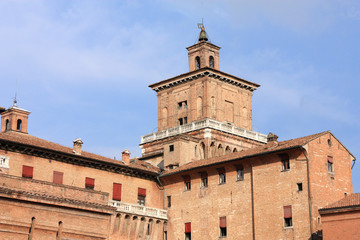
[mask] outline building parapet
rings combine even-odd
[[[113,207],[116,207],[117,211],[127,213],[134,214],[161,219],[167,220],[167,211],[162,209],[152,208],[140,205],[138,205],[127,203],[122,202],[114,200],[109,200],[109,205]]]
[[[183,125],[167,129],[153,133],[145,135],[141,137],[141,144],[143,144],[173,136],[179,134],[185,133],[202,129],[210,128],[228,133],[238,136],[243,137],[265,143],[267,142],[267,135],[256,132],[242,128],[231,125],[227,123],[217,121],[212,119],[207,118],[201,120],[192,122],[188,124]]]

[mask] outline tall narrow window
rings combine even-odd
[[[88,189],[92,189],[93,191],[95,184],[95,179],[86,177],[85,180],[85,188]]]
[[[22,177],[29,178],[33,178],[33,168],[34,167],[30,166],[23,165],[22,172]]]
[[[145,206],[146,193],[146,189],[140,188],[138,188],[138,205],[142,205]]]
[[[9,119],[6,119],[5,130],[9,130]]]
[[[185,240],[191,240],[191,223],[189,222],[187,223],[185,223]]]
[[[183,175],[184,183],[185,191],[190,191],[191,189],[191,177],[189,175],[185,175],[184,177]]]
[[[334,166],[333,157],[332,156],[328,156],[327,160],[328,162],[328,172],[330,173],[334,173]]]
[[[237,175],[237,181],[243,181],[244,179],[244,169],[243,165],[239,164],[241,165],[237,165],[236,167]]]
[[[63,184],[63,172],[53,171],[53,183],[58,184]]]
[[[118,183],[113,183],[113,197],[112,195],[113,200],[121,201],[121,196],[122,184]]]
[[[202,172],[200,173],[201,177],[201,188],[205,188],[208,187],[208,176],[207,172]]]
[[[167,207],[170,208],[171,206],[171,196],[167,196]]]
[[[201,158],[204,159],[205,158],[205,154],[206,150],[205,145],[202,141],[200,145],[201,149]]]
[[[286,227],[290,227],[294,226],[292,224],[292,208],[290,204],[289,206],[285,206],[283,207],[284,209],[284,226]]]
[[[198,55],[195,59],[195,65],[196,69],[199,69],[201,67],[200,64],[200,58]]]
[[[227,235],[227,231],[226,220],[226,216],[222,217],[220,217],[219,222],[220,222],[219,226],[220,224],[220,237],[226,237]]]
[[[22,129],[22,121],[23,120],[19,119],[17,121],[17,130],[21,131]]]
[[[210,68],[214,68],[214,58],[215,57],[211,56],[209,58],[209,64]]]
[[[279,154],[280,159],[281,157],[282,166],[282,170],[285,171],[290,170],[290,164],[289,155],[287,154]]]
[[[226,183],[226,179],[225,168],[219,168],[217,169],[219,176],[219,184],[224,184]]]

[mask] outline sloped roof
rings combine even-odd
[[[125,168],[130,168],[135,170],[137,169],[153,173],[157,173],[159,170],[154,167],[150,168],[136,163],[127,165],[121,161],[109,158],[99,155],[91,153],[84,151],[82,151],[81,155],[77,155],[73,153],[73,149],[68,147],[36,137],[29,134],[13,131],[8,131],[0,133],[0,141],[2,140],[15,143],[22,144],[47,150],[55,151],[61,153],[68,154],[81,158],[81,157],[103,162],[109,163],[121,166]]]
[[[311,141],[325,134],[330,133],[329,131],[319,133],[299,138],[284,141],[275,143],[271,142],[262,146],[253,148],[239,152],[232,153],[227,155],[201,160],[193,162],[186,164],[174,169],[165,172],[159,177],[176,174],[177,173],[207,166],[215,165],[228,162],[237,160],[271,153],[301,147],[305,145]]]
[[[335,202],[328,205],[323,208],[319,209],[319,212],[323,211],[336,210],[345,208],[349,208],[358,207],[360,210],[360,193],[354,193],[352,194],[347,196],[340,200]]]

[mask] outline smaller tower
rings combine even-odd
[[[14,102],[13,106],[9,108],[2,112],[1,113],[1,132],[11,131],[15,131],[25,133],[27,133],[28,121],[28,115],[31,113],[28,111],[17,107],[17,102],[15,99]]]
[[[201,68],[207,67],[219,70],[219,53],[220,47],[217,46],[213,44],[208,41],[208,37],[206,32],[204,26],[201,26],[201,31],[198,39],[198,43],[195,44],[187,48],[188,52],[189,62],[189,72],[194,71]]]

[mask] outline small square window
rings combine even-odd
[[[95,179],[86,177],[85,180],[85,188],[88,189],[92,189],[93,191],[95,184]]]
[[[298,191],[302,191],[303,189],[302,183],[297,183],[298,189]]]
[[[169,145],[169,151],[172,152],[174,151],[174,145]]]
[[[34,167],[30,166],[23,165],[22,172],[22,177],[27,178],[33,178],[33,168]]]

